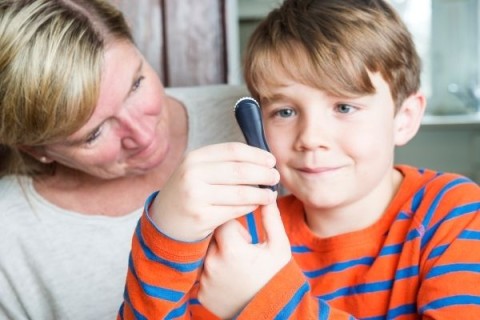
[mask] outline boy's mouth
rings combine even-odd
[[[309,174],[319,174],[331,172],[338,170],[341,167],[335,166],[323,166],[319,167],[302,167],[297,169],[298,171]]]

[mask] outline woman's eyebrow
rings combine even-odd
[[[85,141],[95,132],[102,126],[103,122],[103,121],[91,129],[85,134],[77,138],[66,139],[65,144],[71,146],[81,144]],[[130,90],[132,86],[137,80],[137,78],[143,68],[144,63],[144,59],[140,58],[137,66],[133,73],[132,72],[131,80],[128,92],[124,96],[122,101],[125,101],[130,93]]]
[[[65,145],[69,146],[73,146],[78,145],[83,143],[94,133],[100,128],[103,123],[104,122],[101,123],[90,130],[85,134],[77,138],[67,138],[64,143]]]
[[[131,91],[132,86],[134,85],[137,80],[139,74],[141,74],[142,69],[143,71],[144,59],[142,58],[140,58],[140,60],[135,70],[132,75],[130,85],[128,89],[128,91],[124,97],[123,100],[124,101],[127,99]]]

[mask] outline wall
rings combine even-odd
[[[238,13],[239,35],[239,52],[240,58],[243,57],[243,53],[247,42],[250,35],[258,24],[261,19],[270,11],[281,3],[281,0],[238,0]]]
[[[410,164],[418,167],[430,168],[446,172],[453,172],[465,175],[480,184],[480,118],[467,124],[448,124],[446,119],[439,119],[436,124],[431,124],[427,122],[431,116],[427,116],[419,132],[414,139],[405,146],[397,148],[395,159],[396,163]]]
[[[132,28],[137,45],[159,75],[165,86],[187,86],[204,84],[235,83],[238,72],[238,26],[236,18],[237,0],[109,0],[122,10]]]
[[[432,68],[432,96],[429,102],[431,112],[439,114],[461,113],[472,107],[466,92],[470,89],[474,89],[478,84],[479,75],[478,68],[479,52],[478,48],[480,44],[478,40],[479,9],[478,0],[432,0],[432,18],[431,51],[430,56]],[[457,88],[459,95],[466,95],[460,99],[448,91]],[[457,87],[451,87],[452,83]]]

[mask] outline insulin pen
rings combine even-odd
[[[235,114],[235,117],[248,145],[256,147],[270,152],[267,144],[265,138],[260,107],[257,101],[249,97],[245,97],[240,99],[236,102],[234,110]],[[249,231],[252,237],[252,243],[258,243],[258,236],[256,232],[255,224],[252,213],[248,213],[246,217]],[[271,186],[266,186],[260,185],[261,188],[269,188],[273,191],[277,191],[277,185]]]
[[[245,97],[240,99],[236,102],[234,111],[237,122],[246,140],[247,144],[264,150],[270,152],[265,138],[260,107],[258,103],[255,99],[249,97]],[[269,188],[273,191],[277,191],[277,185],[272,186],[259,186],[263,188]]]
[[[270,152],[265,138],[260,107],[258,103],[255,99],[248,97],[244,97],[237,101],[234,109],[237,122],[243,134],[248,145],[256,147],[264,150]],[[261,186],[261,188],[269,188],[273,191],[277,191],[277,186]]]

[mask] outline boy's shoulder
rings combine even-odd
[[[444,195],[450,192],[458,193],[467,190],[471,190],[470,196],[474,199],[479,199],[480,195],[480,186],[469,178],[459,174],[447,172],[438,171],[426,168],[418,168],[406,165],[399,165],[395,168],[400,171],[403,176],[403,181],[400,187],[402,191],[408,190],[416,192]]]
[[[477,213],[480,209],[480,186],[467,177],[458,174],[438,171],[402,165],[396,167],[403,175],[404,179],[398,191],[399,194],[407,195],[408,200],[403,209],[405,209],[415,216],[416,219],[422,221],[423,227],[434,225],[440,222],[458,215],[462,212],[467,213]]]

